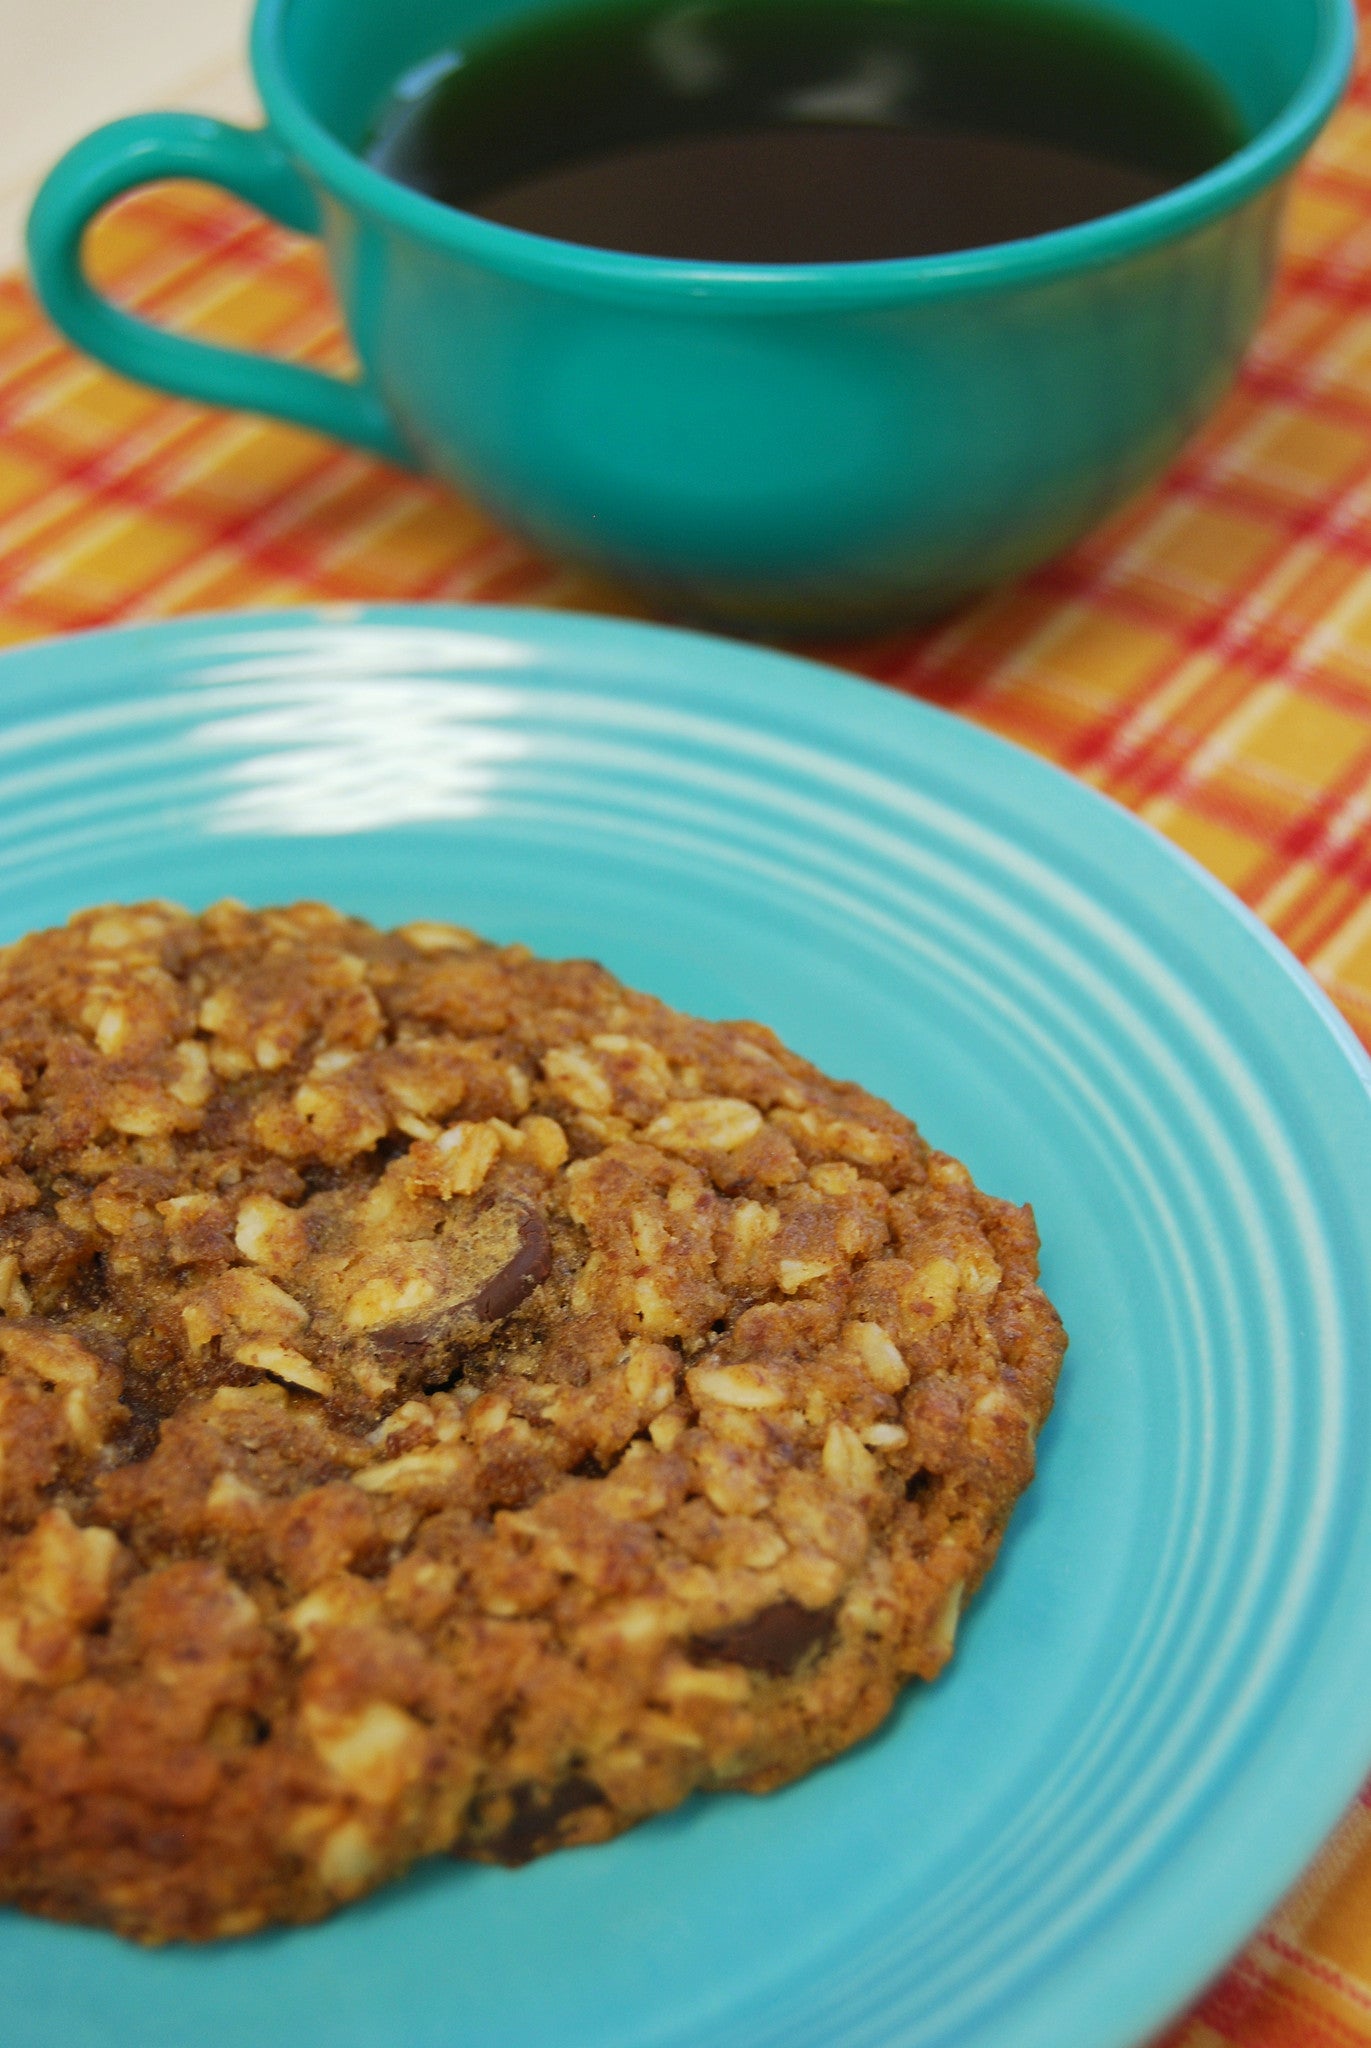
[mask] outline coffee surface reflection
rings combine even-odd
[[[378,117],[367,153],[377,168],[431,197],[503,224],[582,245],[698,261],[793,264],[920,256],[1010,241],[1079,223],[1151,198],[1219,163],[1245,139],[1235,110],[1218,84],[1177,47],[1115,19],[1017,0],[706,0],[706,5],[618,0],[496,29],[434,56],[400,79]]]

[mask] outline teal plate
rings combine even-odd
[[[1122,2048],[1159,2024],[1216,1969],[1310,1857],[1371,1762],[1371,1408],[1368,1392],[1371,1107],[1366,1060],[1311,981],[1235,902],[1145,827],[1037,760],[938,712],[813,666],[707,639],[585,618],[519,612],[401,609],[202,619],[27,648],[0,659],[0,939],[103,899],[320,896],[384,922],[445,915],[551,954],[595,954],[623,977],[698,1013],[763,1017],[805,1055],[892,1098],[993,1190],[1034,1204],[1072,1347],[1032,1488],[943,1680],[911,1691],[875,1739],[780,1795],[703,1798],[605,1848],[558,1854],[518,1872],[436,1864],[325,1925],[201,1951],[142,1953],[100,1934],[0,1916],[0,1980],[7,2048],[805,2048]]]

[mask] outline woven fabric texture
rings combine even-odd
[[[1371,1045],[1371,35],[1350,95],[1295,187],[1278,293],[1234,392],[1161,482],[1066,557],[942,625],[827,655],[897,689],[928,697],[1045,755],[1140,813],[1228,884],[1304,961],[1367,1043]],[[114,378],[66,348],[16,278],[0,280],[0,645],[73,629],[215,609],[337,600],[488,600],[630,612],[621,593],[534,555],[472,506],[420,480],[294,429],[172,401]],[[212,192],[166,185],[120,203],[93,231],[90,260],[106,291],[146,317],[206,337],[345,369],[348,356],[316,250]],[[1190,2014],[1166,2033],[1165,2048],[1371,2048],[1371,1788],[1294,1891]]]

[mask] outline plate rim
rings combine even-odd
[[[1136,833],[1189,884],[1194,885],[1256,941],[1327,1026],[1371,1095],[1371,1053],[1310,971],[1258,915],[1193,855],[1119,800],[1041,754],[987,726],[921,696],[816,655],[728,637],[701,628],[600,613],[543,607],[454,602],[340,600],[297,605],[190,611],[159,619],[122,621],[47,635],[0,648],[0,739],[8,723],[4,693],[11,668],[65,667],[68,655],[95,646],[173,645],[211,633],[273,629],[290,635],[305,627],[404,627],[408,630],[477,628],[491,638],[523,636],[535,640],[550,627],[572,639],[607,636],[652,645],[690,647],[739,664],[773,667],[780,674],[801,670],[822,690],[855,691],[871,710],[901,706],[915,718],[1000,762],[1013,761],[1017,772],[1043,777],[1061,793]]]

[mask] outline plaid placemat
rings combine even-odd
[[[835,658],[894,687],[927,696],[1051,758],[1138,811],[1231,886],[1295,950],[1371,1045],[1371,65],[1365,59],[1350,96],[1296,188],[1279,293],[1234,394],[1161,483],[1064,559],[938,628],[845,650]],[[449,494],[307,433],[162,398],[103,373],[60,344],[18,279],[0,280],[0,644],[98,624],[221,608],[338,600],[487,600],[629,611],[623,597],[582,574],[545,562]],[[181,185],[142,193],[108,214],[92,235],[93,266],[112,295],[151,318],[216,339],[338,368],[347,358],[315,251],[216,195]],[[1166,2034],[1169,2048],[1371,2048],[1371,1787],[1301,1883],[1187,2018]]]

